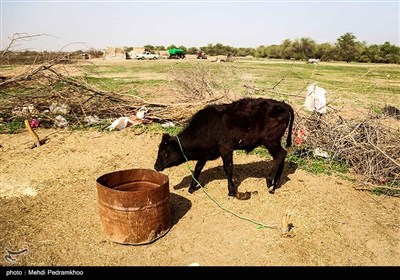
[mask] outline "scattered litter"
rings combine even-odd
[[[297,135],[295,139],[295,142],[297,146],[300,146],[307,137],[306,134],[307,134],[305,128],[299,128],[297,131]]]
[[[168,128],[175,127],[175,124],[173,122],[169,121],[166,122],[160,125],[163,126],[161,127]]]
[[[306,107],[308,111],[315,111],[322,114],[327,112],[326,111],[326,100],[325,93],[326,95],[326,90],[320,87],[315,83],[313,83],[307,88],[308,92],[306,96],[305,102],[304,106]]]
[[[125,128],[133,125],[134,124],[135,124],[130,118],[126,117],[121,117],[115,120],[114,120],[112,124],[105,129],[107,129],[111,131],[114,130],[121,130]]]
[[[60,127],[60,128],[68,126],[68,122],[63,116],[59,115],[55,117],[55,121],[54,124],[56,127]]]
[[[38,112],[36,108],[35,108],[33,104],[29,104],[28,106],[19,107],[15,107],[12,109],[12,113],[14,116],[23,117],[27,117],[31,115],[32,114],[37,114]]]
[[[54,114],[68,115],[67,114],[69,113],[70,109],[68,105],[63,103],[64,104],[55,103],[53,102],[49,107],[49,111]]]
[[[148,111],[147,107],[145,106],[143,106],[137,111],[136,116],[137,117],[140,119],[144,119],[145,115]]]
[[[38,119],[29,119],[28,121],[31,128],[36,128],[38,127],[40,123]]]
[[[89,125],[91,125],[99,123],[100,120],[98,116],[94,115],[95,116],[87,116],[84,118],[84,122],[85,122]]]
[[[318,157],[327,158],[325,159],[329,158],[329,156],[328,152],[323,150],[320,148],[315,148],[313,151],[313,152],[314,157]]]
[[[380,184],[385,184],[387,182],[387,178],[382,176],[380,176],[375,180]]]
[[[29,113],[33,114],[38,113],[38,112],[34,105],[32,104],[30,104],[27,106]]]

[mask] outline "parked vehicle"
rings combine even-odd
[[[134,58],[144,60],[146,59],[155,60],[159,58],[160,57],[156,54],[155,54],[148,52],[144,52],[140,54],[136,54],[136,57]]]
[[[197,59],[207,59],[207,57],[204,51],[198,51],[197,54]]]
[[[185,54],[185,50],[178,48],[173,48],[168,50],[169,56],[168,58],[171,59],[184,59],[186,58]]]

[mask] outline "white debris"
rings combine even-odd
[[[175,127],[175,124],[173,122],[169,121],[166,122],[160,125],[163,126],[161,127],[168,128]]]
[[[55,121],[54,124],[56,127],[60,127],[60,128],[68,126],[68,122],[63,116],[59,115],[55,117]]]
[[[126,117],[121,117],[115,120],[114,120],[112,124],[105,129],[107,129],[111,131],[114,130],[121,130],[125,128],[134,124],[134,123],[130,118]]]
[[[148,109],[144,106],[143,106],[137,111],[136,116],[137,117],[140,119],[144,119],[145,115],[148,111]]]
[[[326,90],[320,87],[315,83],[313,83],[307,88],[308,92],[306,96],[305,102],[304,106],[310,111],[315,111],[322,114],[327,112],[326,111],[326,100],[325,93],[326,95]]]
[[[313,151],[313,152],[314,157],[318,157],[327,158],[325,159],[329,158],[329,156],[328,152],[325,151],[320,148],[315,148]]]
[[[54,114],[58,114],[65,115],[69,113],[70,109],[68,105],[66,104],[61,104],[53,102],[49,107],[50,112]]]
[[[18,107],[13,108],[12,110],[12,114],[16,116],[23,117],[27,117],[33,114],[37,114],[38,112],[38,111],[34,106],[33,104],[29,104],[28,106]]]
[[[100,121],[99,117],[95,115],[93,116],[89,115],[91,116],[86,116],[84,119],[84,123],[85,121],[88,125],[92,125],[98,123]]]
[[[196,262],[192,263],[187,266],[200,266],[200,264]]]

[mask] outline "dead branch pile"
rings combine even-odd
[[[169,72],[171,86],[178,94],[183,102],[186,102],[194,100],[200,101],[225,99],[225,101],[230,101],[238,99],[234,90],[235,80],[240,79],[242,74],[238,68],[230,65],[219,65],[219,67],[215,67],[207,66],[203,63],[195,63],[197,64],[189,65],[184,68],[179,68],[172,66],[170,67]]]
[[[20,122],[24,119],[40,118],[41,126],[52,126],[81,125],[92,120],[113,119],[117,117],[133,115],[145,105],[148,113],[147,117],[156,120],[169,119],[168,116],[173,115],[178,119],[187,117],[176,114],[169,114],[172,110],[168,104],[152,103],[133,95],[101,90],[90,83],[85,70],[77,65],[70,65],[75,60],[63,52],[48,53],[45,60],[35,58],[32,64],[24,67],[21,72],[10,75],[0,75],[0,123],[12,122],[16,120]],[[0,52],[0,64],[8,65],[8,58],[20,42],[29,41],[37,37],[44,36],[41,34],[32,36],[24,33],[17,33],[11,38],[8,46]],[[79,74],[72,76],[71,71]],[[62,125],[55,125],[61,122]]]
[[[398,187],[400,184],[400,131],[385,126],[382,122],[382,118],[378,115],[368,114],[363,120],[346,120],[340,116],[338,112],[334,113],[333,112],[326,115],[322,115],[315,113],[308,115],[303,115],[297,114],[297,118],[295,130],[297,134],[295,141],[300,144],[303,136],[303,144],[297,147],[307,147],[309,151],[318,154],[318,151],[324,151],[328,153],[328,160],[345,162],[354,172],[362,177],[364,182],[384,184]]]
[[[134,113],[147,102],[138,97],[103,91],[89,84],[84,77],[74,77],[70,75],[65,67],[59,65],[62,58],[58,57],[48,62],[35,66],[31,66],[21,74],[9,78],[0,83],[0,94],[1,98],[0,109],[0,118],[7,122],[19,117],[30,118],[38,117],[42,118],[42,123],[54,123],[56,115],[61,115],[67,120],[69,124],[83,124],[84,119],[89,117],[112,118],[134,114]],[[146,104],[154,110],[165,108],[165,106],[158,104]]]
[[[222,82],[212,75],[210,70],[200,66],[191,67],[182,71],[171,69],[172,76],[176,80],[175,88],[182,93],[182,103],[164,103],[150,102],[134,95],[102,90],[90,83],[91,73],[88,75],[87,71],[78,65],[70,65],[72,59],[60,51],[50,56],[44,61],[35,60],[33,64],[26,67],[20,73],[9,76],[0,77],[0,123],[16,121],[20,122],[26,119],[40,118],[41,126],[54,126],[59,127],[69,125],[81,125],[90,124],[94,120],[110,120],[118,117],[135,115],[141,107],[146,106],[146,118],[155,121],[169,120],[178,123],[186,121],[199,107],[222,99],[230,92],[229,83],[219,76]],[[30,40],[35,37],[42,35],[15,34],[7,48],[0,53],[0,64],[7,64],[7,56],[19,41]],[[222,89],[225,96],[215,94]]]

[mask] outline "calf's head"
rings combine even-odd
[[[172,137],[167,134],[163,134],[161,142],[159,145],[158,156],[154,168],[157,171],[161,171],[166,168],[179,165],[185,161],[183,156],[178,142],[177,141],[176,137]]]

